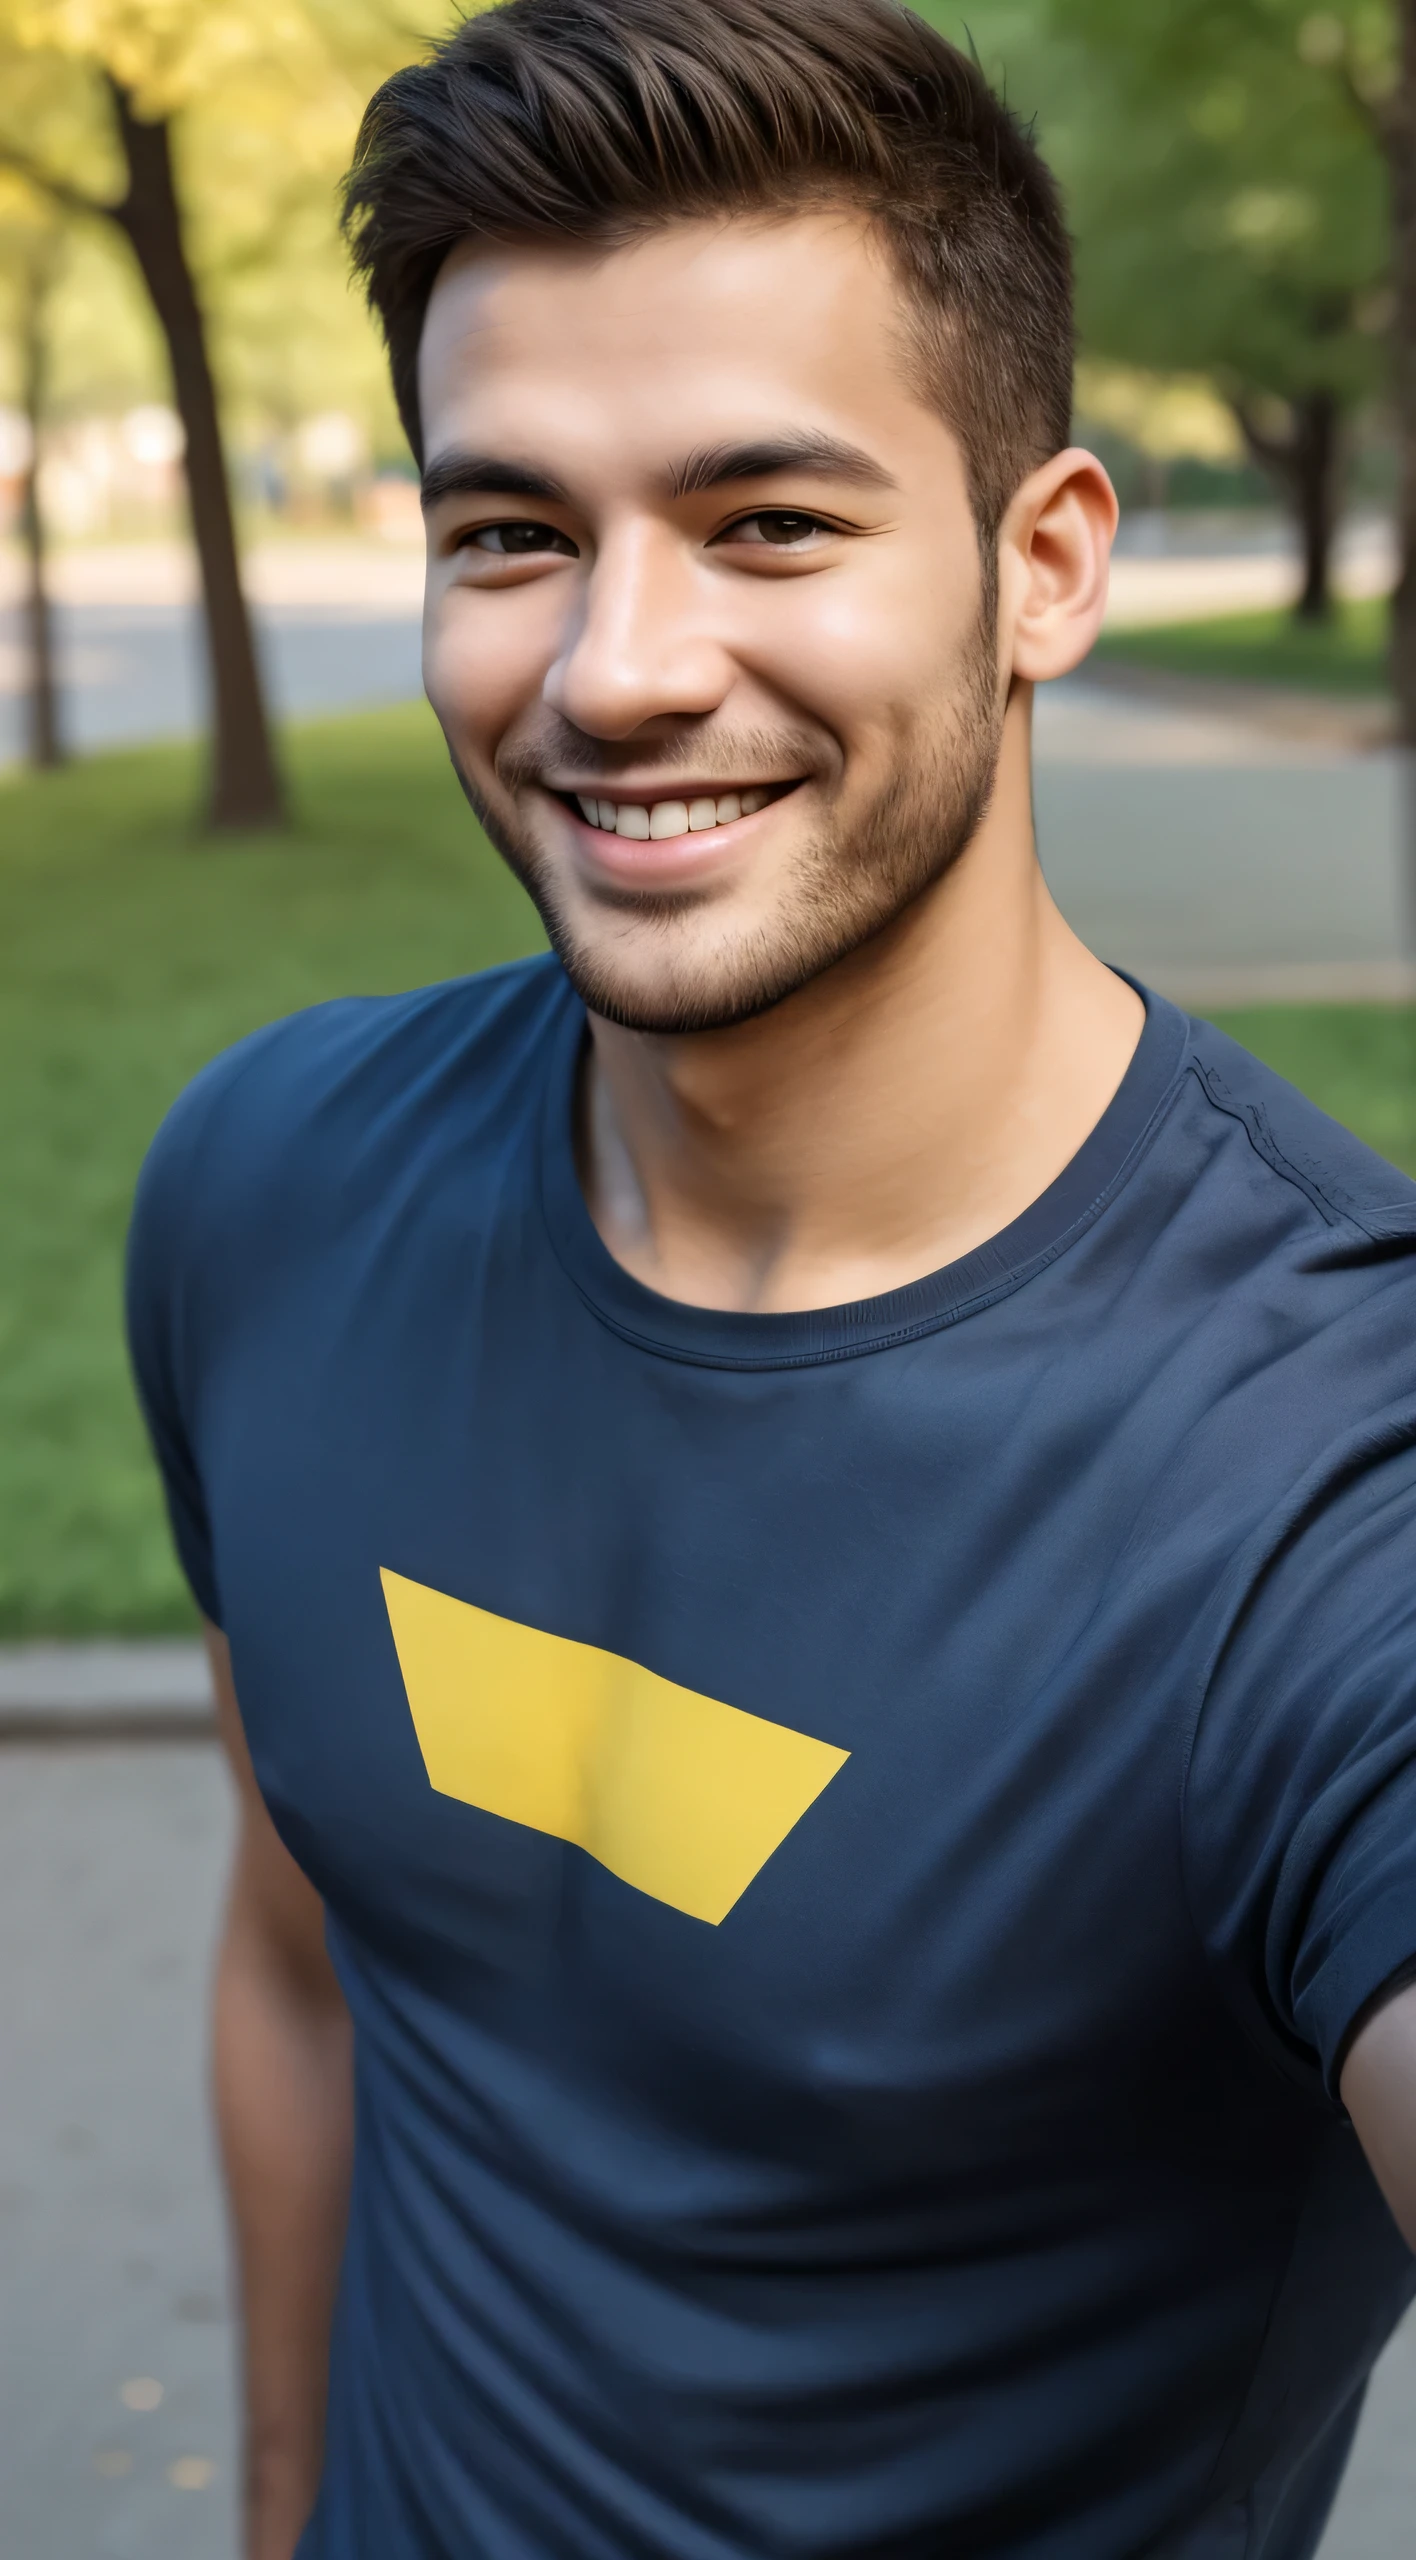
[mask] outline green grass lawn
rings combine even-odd
[[[0,1577],[0,1634],[186,1626],[191,1612],[172,1562],[118,1335],[119,1263],[134,1178],[157,1121],[185,1081],[211,1055],[261,1022],[334,994],[404,988],[526,952],[542,940],[534,913],[474,827],[427,709],[411,706],[300,730],[288,745],[297,821],[282,836],[200,840],[191,830],[199,783],[196,754],[169,748],[96,758],[49,779],[0,779]]]
[[[298,820],[282,837],[203,842],[190,828],[198,781],[195,755],[171,748],[98,758],[49,780],[0,779],[0,1371],[0,1635],[149,1630],[190,1625],[128,1381],[119,1328],[119,1263],[132,1186],[146,1143],[169,1101],[202,1061],[258,1023],[334,993],[404,988],[537,948],[537,919],[471,824],[427,711],[413,707],[307,728],[289,743]],[[1228,1019],[1228,1026],[1389,1155],[1416,1171],[1416,1012],[1373,1008],[1279,1008]]]
[[[1093,655],[1100,661],[1213,680],[1277,684],[1352,697],[1382,696],[1388,690],[1386,664],[1388,606],[1374,598],[1344,605],[1328,625],[1299,625],[1286,611],[1255,612],[1104,634]]]
[[[1213,1015],[1223,1029],[1304,1091],[1390,1161],[1416,1176],[1416,1007],[1389,1005],[1283,1005]]]

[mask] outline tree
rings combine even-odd
[[[1069,50],[1070,76],[1054,150],[1067,182],[1078,241],[1082,343],[1090,353],[1167,373],[1205,373],[1229,399],[1250,451],[1275,479],[1299,527],[1304,567],[1298,614],[1317,619],[1331,610],[1331,552],[1340,499],[1345,421],[1385,382],[1390,263],[1385,173],[1367,102],[1389,78],[1390,30],[1385,9],[1350,0],[1342,13],[1314,12],[1308,0],[1145,0],[1044,0],[1046,24]]]
[[[282,793],[239,566],[230,490],[200,277],[202,251],[215,258],[236,233],[245,251],[279,257],[286,219],[297,201],[330,187],[348,151],[366,90],[413,49],[413,30],[399,7],[376,0],[203,0],[200,9],[166,0],[0,0],[0,162],[71,217],[113,225],[133,255],[160,326],[186,440],[186,473],[204,603],[212,702],[211,821],[216,826],[260,826],[280,818]]]
[[[1323,52],[1354,111],[1365,120],[1385,159],[1389,191],[1392,247],[1392,391],[1399,447],[1398,525],[1401,567],[1393,604],[1391,668],[1409,767],[1416,744],[1416,0],[1398,0],[1394,25],[1388,24],[1383,44],[1376,29],[1335,16],[1323,19]],[[1416,847],[1416,779],[1408,772],[1408,793],[1413,801],[1409,829]]]
[[[10,286],[8,316],[17,354],[21,411],[27,427],[28,447],[22,470],[20,528],[26,566],[25,619],[29,641],[28,741],[31,760],[39,769],[54,768],[64,760],[40,494],[41,436],[47,408],[48,308],[64,248],[60,226],[26,189],[14,188],[0,215],[0,260]]]

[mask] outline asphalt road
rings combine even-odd
[[[201,727],[205,714],[205,666],[200,626],[188,607],[167,603],[117,602],[58,606],[56,620],[66,742],[73,753],[189,735]],[[387,611],[339,612],[321,604],[270,606],[259,614],[259,645],[272,696],[284,716],[297,717],[414,697],[421,690],[418,616]],[[24,753],[23,664],[18,616],[0,611],[0,765]]]
[[[1267,734],[1242,718],[1203,717],[1096,690],[1080,677],[1049,689],[1037,703],[1037,827],[1043,866],[1059,904],[1080,935],[1101,956],[1202,1011],[1231,1002],[1318,998],[1379,999],[1416,992],[1401,841],[1401,776],[1396,754]]]
[[[0,2403],[0,2548],[5,2560],[236,2560],[232,2344],[222,2224],[204,2097],[204,2000],[231,1829],[226,1781],[211,1744],[8,1746],[0,1754]],[[1416,2326],[1395,2341],[1377,2375],[1357,2451],[1321,2560],[1409,2560],[1416,2534]]]

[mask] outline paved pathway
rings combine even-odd
[[[0,1753],[0,2323],[0,2547],[6,2560],[235,2560],[232,2342],[222,2225],[204,2094],[204,2015],[207,1979],[230,1838],[229,1791],[211,1743],[8,1743]],[[1416,2327],[1395,2341],[1379,2371],[1352,2470],[1320,2560],[1410,2560],[1416,2511]],[[65,1689],[52,1660],[41,1681],[0,1655],[10,1699],[103,1694],[100,1659],[88,1654]],[[190,1657],[172,1657],[160,1675],[169,1693],[191,1698]]]
[[[212,1744],[8,1747],[0,1764],[0,2331],[0,2544],[6,2560],[234,2560],[231,2342],[224,2246],[204,2096],[202,2010],[231,1823],[225,1782]]]
[[[205,662],[191,557],[182,545],[156,543],[106,546],[60,553],[51,571],[66,736],[77,751],[191,735],[204,718]],[[258,546],[245,565],[271,695],[284,715],[295,717],[417,696],[420,689],[421,552],[374,541],[291,541]],[[23,753],[26,663],[19,607],[20,564],[12,546],[0,552],[0,766]]]
[[[1173,707],[1146,693],[1130,695],[1081,677],[1043,691],[1037,704],[1037,821],[1044,868],[1060,905],[1084,939],[1105,957],[1200,1009],[1253,998],[1385,997],[1413,992],[1399,765],[1394,751],[1349,745],[1330,732],[1295,737],[1252,715]]]

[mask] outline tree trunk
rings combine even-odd
[[[65,761],[56,680],[52,615],[45,574],[45,537],[39,497],[40,437],[46,402],[45,308],[50,280],[49,261],[37,253],[25,281],[22,348],[24,410],[30,430],[30,455],[21,494],[21,528],[27,566],[26,616],[29,638],[29,752],[35,767],[51,769]]]
[[[1296,408],[1291,491],[1302,544],[1304,583],[1294,612],[1298,621],[1322,623],[1330,619],[1333,611],[1332,561],[1338,514],[1340,450],[1338,401],[1329,390],[1311,392]]]
[[[283,817],[283,797],[240,571],[217,404],[200,305],[185,251],[171,160],[169,125],[138,118],[124,88],[109,82],[128,171],[128,191],[113,212],[132,245],[166,341],[177,408],[185,431],[187,485],[204,602],[212,710],[211,823],[224,829],[275,825]]]
[[[1297,526],[1304,581],[1294,611],[1299,622],[1320,623],[1330,619],[1333,607],[1332,561],[1339,510],[1342,453],[1341,408],[1334,392],[1317,388],[1291,403],[1292,427],[1289,436],[1280,438],[1261,429],[1244,402],[1236,403],[1236,413],[1252,457],[1275,480]]]

